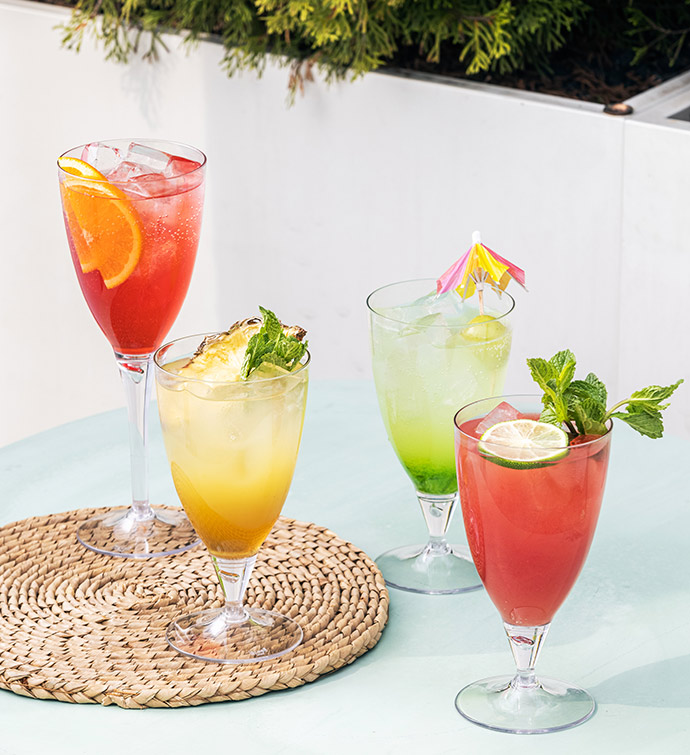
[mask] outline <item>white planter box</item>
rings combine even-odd
[[[597,371],[615,397],[652,382],[665,384],[689,373],[690,347],[687,296],[690,264],[686,225],[690,186],[690,122],[666,117],[690,106],[690,80],[686,76],[633,100],[634,116],[608,117],[598,105],[433,77],[372,74],[354,83],[310,85],[292,109],[286,106],[287,72],[271,65],[260,81],[251,73],[228,79],[218,65],[222,52],[217,44],[205,41],[188,56],[171,37],[171,52],[157,66],[139,61],[125,67],[104,61],[103,51],[86,44],[79,55],[61,48],[55,25],[67,18],[65,9],[20,1],[0,0],[0,91],[4,176],[0,190],[4,234],[0,310],[6,367],[0,378],[3,397],[0,444],[123,402],[110,350],[83,302],[70,264],[59,204],[55,163],[58,153],[81,142],[117,136],[154,136],[186,141],[205,150],[209,159],[207,206],[197,267],[189,295],[171,336],[225,327],[263,305],[310,330],[314,378],[370,378],[365,296],[380,284],[413,277],[435,277],[468,248],[472,230],[480,229],[487,244],[527,270],[529,294],[510,288],[517,300],[514,347],[507,388],[518,391],[532,387],[523,359],[571,347],[585,371]],[[681,387],[666,420],[670,431],[690,436],[690,387]]]

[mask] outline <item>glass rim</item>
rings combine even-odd
[[[216,386],[227,385],[246,386],[259,383],[267,384],[301,374],[309,365],[311,360],[311,354],[307,348],[299,367],[283,375],[278,375],[271,377],[261,377],[253,381],[243,380],[211,380],[199,377],[183,376],[169,370],[160,362],[159,357],[162,351],[186,340],[197,339],[197,349],[206,337],[220,335],[227,331],[218,331],[202,334],[196,334],[177,338],[163,344],[153,352],[153,362],[156,369],[177,380],[187,382]]]
[[[463,431],[458,422],[458,416],[463,412],[478,404],[482,404],[488,401],[504,401],[509,404],[511,399],[527,399],[532,400],[537,404],[541,405],[541,398],[542,394],[504,394],[488,397],[471,402],[463,406],[454,414],[453,421],[454,428],[466,438],[478,443],[480,439]],[[605,434],[596,437],[586,442],[579,443],[575,446],[568,444],[564,446],[551,446],[551,448],[558,450],[577,448],[587,448],[610,437],[613,429],[613,422],[610,417],[607,421],[607,430]],[[491,444],[501,448],[512,448],[516,447],[508,444],[504,444],[492,440]]]
[[[139,139],[123,137],[99,140],[96,142],[92,142],[76,145],[64,151],[58,156],[57,161],[66,156],[75,150],[82,149],[92,143],[105,144],[116,142],[124,142],[144,144],[154,142],[183,148],[194,151],[199,154],[201,158],[200,163],[196,168],[168,177],[163,176],[163,180],[172,181],[187,176],[192,175],[196,172],[201,170],[205,167],[207,160],[205,153],[198,148],[183,142],[149,137]],[[101,183],[118,184],[127,183],[125,182],[111,181],[106,178],[84,178],[84,180],[97,184]],[[59,164],[57,166],[60,173],[69,177],[80,178],[63,169]],[[179,158],[183,155],[177,155]]]
[[[386,284],[377,288],[368,295],[366,299],[366,305],[370,312],[388,321],[408,325],[413,323],[384,314],[371,304],[371,299],[378,293],[386,289],[411,283],[420,283],[428,281],[432,284],[432,292],[437,279],[431,278],[416,278]],[[514,297],[506,291],[498,291],[492,286],[488,286],[499,298],[503,296],[507,297],[511,307],[505,312],[495,317],[494,320],[499,321],[503,319],[513,312],[516,303]],[[414,326],[424,328],[448,328],[447,324],[426,324]]]

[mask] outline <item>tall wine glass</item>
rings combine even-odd
[[[380,409],[389,439],[403,467],[413,483],[428,531],[427,543],[395,548],[377,557],[376,562],[389,586],[409,591],[428,594],[460,593],[480,588],[481,584],[466,546],[448,544],[445,537],[458,498],[453,443],[453,416],[458,406],[502,390],[512,338],[509,316],[514,307],[514,300],[506,292],[499,296],[490,288],[484,292],[484,318],[480,317],[475,300],[462,301],[454,292],[435,301],[436,281],[422,279],[388,285],[373,292],[367,299],[370,316],[373,370]]]
[[[309,353],[297,369],[286,373],[260,367],[247,381],[217,382],[177,374],[193,354],[204,336],[194,336],[174,341],[158,350],[155,357],[158,403],[165,445],[175,487],[189,518],[209,552],[225,596],[224,608],[203,610],[177,619],[168,627],[167,640],[179,652],[198,659],[228,663],[242,663],[278,657],[295,648],[302,640],[302,630],[295,621],[278,613],[244,605],[242,599],[260,548],[279,515],[291,484],[300,441],[307,395]]]
[[[553,617],[574,584],[587,556],[597,524],[607,473],[611,433],[574,445],[550,449],[552,460],[533,463],[507,461],[514,457],[514,447],[493,443],[489,450],[479,442],[482,419],[502,401],[506,401],[525,417],[538,420],[542,406],[537,396],[507,396],[478,401],[462,408],[455,416],[458,483],[465,527],[474,562],[488,594],[501,615],[517,668],[517,674],[490,678],[470,684],[458,693],[455,706],[464,717],[486,728],[515,733],[541,733],[569,728],[587,720],[595,712],[595,702],[586,691],[567,683],[535,676],[534,668]]]
[[[78,538],[88,549],[114,556],[141,558],[179,553],[199,542],[184,512],[152,508],[149,502],[146,446],[151,356],[163,340],[179,312],[189,285],[198,245],[204,197],[205,155],[195,148],[164,141],[123,139],[78,146],[60,156],[58,169],[63,212],[68,241],[79,284],[91,312],[113,348],[127,399],[131,461],[132,503],[128,510],[114,509],[89,520],[78,529]]]

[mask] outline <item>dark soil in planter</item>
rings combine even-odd
[[[408,50],[402,51],[393,65],[398,68],[443,75],[473,81],[489,83],[523,90],[550,94],[602,104],[613,104],[628,99],[690,69],[690,50],[685,50],[671,68],[665,56],[650,51],[638,64],[632,65],[633,54],[629,51],[606,52],[594,53],[571,46],[563,48],[552,55],[550,62],[550,70],[531,69],[505,74],[490,72],[469,76],[464,72],[464,68],[451,51],[446,51],[440,64],[431,64]]]

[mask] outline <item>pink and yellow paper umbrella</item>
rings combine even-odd
[[[437,294],[442,294],[454,289],[465,299],[473,295],[476,289],[479,296],[480,311],[483,315],[483,288],[485,283],[500,291],[504,290],[512,278],[525,289],[525,272],[509,261],[502,257],[482,243],[479,231],[474,231],[472,238],[472,247],[437,280]]]

